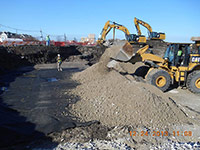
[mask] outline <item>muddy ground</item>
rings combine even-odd
[[[32,139],[38,139],[38,137],[45,138],[47,134],[68,128],[80,126],[87,126],[94,122],[88,122],[82,123],[69,113],[68,108],[71,104],[76,102],[80,98],[65,94],[64,91],[76,87],[78,83],[75,82],[70,79],[71,74],[81,70],[90,65],[94,64],[99,58],[104,51],[105,47],[72,46],[60,47],[50,46],[52,47],[39,46],[32,46],[0,47],[0,103],[0,129],[1,133],[0,140],[0,147],[9,149],[13,144],[15,149],[18,144],[23,146],[26,142],[34,141]],[[63,72],[57,72],[55,63],[58,52],[60,54],[63,61],[62,65],[64,68]],[[69,61],[77,61],[78,59],[79,63],[75,62],[65,64]],[[43,64],[43,65],[37,65],[35,64]],[[44,65],[46,63],[49,65]]]
[[[73,73],[83,70],[87,66],[81,63],[66,63],[68,62],[62,64],[63,70],[61,73],[56,70],[56,64],[36,65],[35,68],[31,67],[24,67],[5,75],[0,78],[1,83],[4,83],[4,89],[1,89],[1,93],[0,98],[1,98],[0,111],[0,129],[1,133],[0,140],[1,141],[0,146],[3,149],[28,149],[28,144],[32,147],[36,146],[42,146],[42,144],[47,143],[51,146],[56,144],[56,142],[52,142],[52,138],[46,135],[56,132],[60,132],[68,128],[82,127],[84,131],[84,129],[90,130],[90,136],[87,138],[98,137],[104,138],[105,132],[100,132],[97,130],[104,131],[108,130],[107,128],[100,125],[98,121],[84,122],[80,122],[79,119],[72,115],[69,111],[70,106],[78,101],[79,97],[67,94],[67,89],[69,90],[75,88],[78,84],[70,78]],[[89,126],[92,125],[91,130]],[[53,134],[54,138],[56,135]],[[95,133],[98,132],[99,134]]]

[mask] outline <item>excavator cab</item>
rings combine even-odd
[[[127,35],[126,33],[126,40],[130,43],[132,44],[139,43],[139,44],[146,43],[146,37],[142,35],[140,36],[135,34],[131,34]]]
[[[156,39],[154,40],[159,40],[157,39],[161,40],[165,40],[165,33],[158,32],[160,33],[156,32],[150,32],[149,34],[149,38],[153,40]]]

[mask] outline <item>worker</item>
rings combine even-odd
[[[50,37],[51,36],[47,35],[46,40],[46,46],[50,46]]]
[[[182,50],[182,46],[179,46],[179,49],[177,53],[177,58],[176,65],[179,66],[181,65],[182,59],[182,54],[183,54]]]
[[[62,70],[61,66],[62,62],[60,54],[58,54],[57,57],[57,67],[58,71],[62,71]]]

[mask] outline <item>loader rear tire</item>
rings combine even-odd
[[[170,86],[171,82],[171,78],[169,74],[166,71],[158,69],[154,69],[152,70],[151,70],[147,76],[146,81],[150,84],[155,86],[159,89],[164,92],[168,90]]]
[[[195,93],[200,93],[200,71],[194,71],[188,75],[187,82],[186,84],[188,89],[192,92]]]

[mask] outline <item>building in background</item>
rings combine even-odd
[[[94,44],[96,41],[95,34],[89,34],[88,37],[81,37],[81,41],[79,41],[83,43],[88,42],[90,44]]]
[[[94,42],[95,44],[96,39],[95,38],[95,34],[89,34],[88,36],[89,42],[93,44]]]

